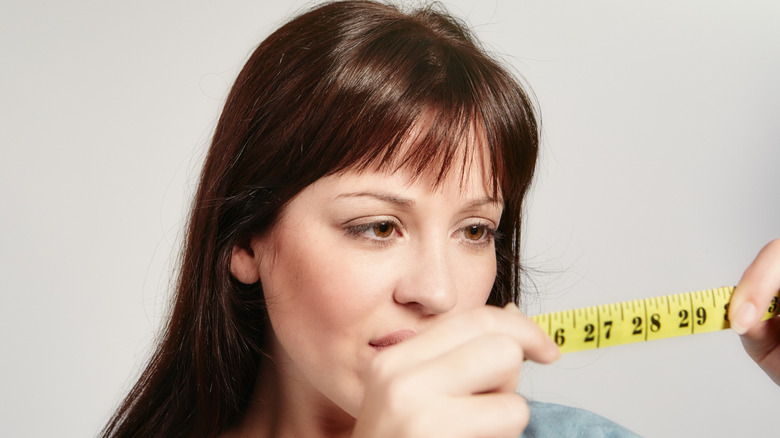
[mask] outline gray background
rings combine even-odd
[[[0,15],[0,200],[0,436],[93,436],[102,425],[145,363],[166,308],[186,211],[226,91],[252,48],[305,2],[126,2],[91,1],[51,2],[5,0]],[[534,313],[735,284],[760,247],[780,233],[780,124],[780,4],[772,1],[501,1],[451,0],[444,3],[473,26],[481,39],[529,82],[542,110],[544,148],[528,212],[524,253],[534,287],[524,297],[527,311]],[[780,391],[744,354],[734,333],[722,332],[568,355],[553,366],[527,366],[520,388],[528,397],[592,409],[646,436],[774,436]]]

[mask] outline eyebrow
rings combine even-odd
[[[492,204],[497,207],[503,207],[503,200],[495,198],[489,197],[483,197],[470,202],[466,205],[466,209],[470,209],[480,207],[484,205]]]
[[[336,199],[343,198],[368,197],[407,208],[412,208],[416,204],[414,200],[377,192],[355,192],[353,193],[346,193],[338,195]],[[492,204],[498,207],[503,207],[503,202],[502,200],[490,197],[484,197],[469,202],[464,209],[466,210],[480,207],[484,205]]]
[[[411,199],[398,197],[396,196],[382,193],[372,192],[356,192],[352,193],[346,193],[338,195],[336,199],[345,198],[369,197],[385,202],[397,205],[402,207],[409,208],[413,207],[415,205],[415,201]]]

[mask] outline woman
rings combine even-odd
[[[236,80],[215,133],[192,211],[173,313],[153,360],[104,432],[104,436],[512,436],[549,431],[545,415],[560,426],[629,435],[623,428],[586,413],[553,406],[529,405],[514,391],[524,358],[548,363],[557,357],[557,347],[512,304],[519,300],[521,268],[518,264],[522,202],[534,171],[539,133],[531,101],[513,77],[485,54],[460,23],[429,7],[407,15],[394,8],[370,2],[339,2],[318,7],[283,26],[259,46]],[[744,281],[765,284],[778,260],[776,244],[763,253]],[[760,306],[768,288],[741,286],[735,298]],[[740,304],[737,318],[752,340],[765,336]]]

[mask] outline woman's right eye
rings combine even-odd
[[[372,229],[374,235],[381,238],[387,238],[391,236],[394,230],[394,225],[389,222],[381,222],[373,224]]]
[[[398,233],[398,229],[394,222],[390,221],[377,221],[368,223],[350,226],[346,229],[348,235],[356,237],[360,237],[376,241],[381,241],[388,240]]]

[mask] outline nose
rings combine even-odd
[[[431,242],[427,244],[421,244],[417,249],[407,260],[405,273],[397,283],[393,293],[395,302],[414,308],[418,312],[424,315],[431,315],[445,313],[454,308],[458,300],[458,296],[452,260],[453,255],[447,253],[447,244],[442,242]]]

